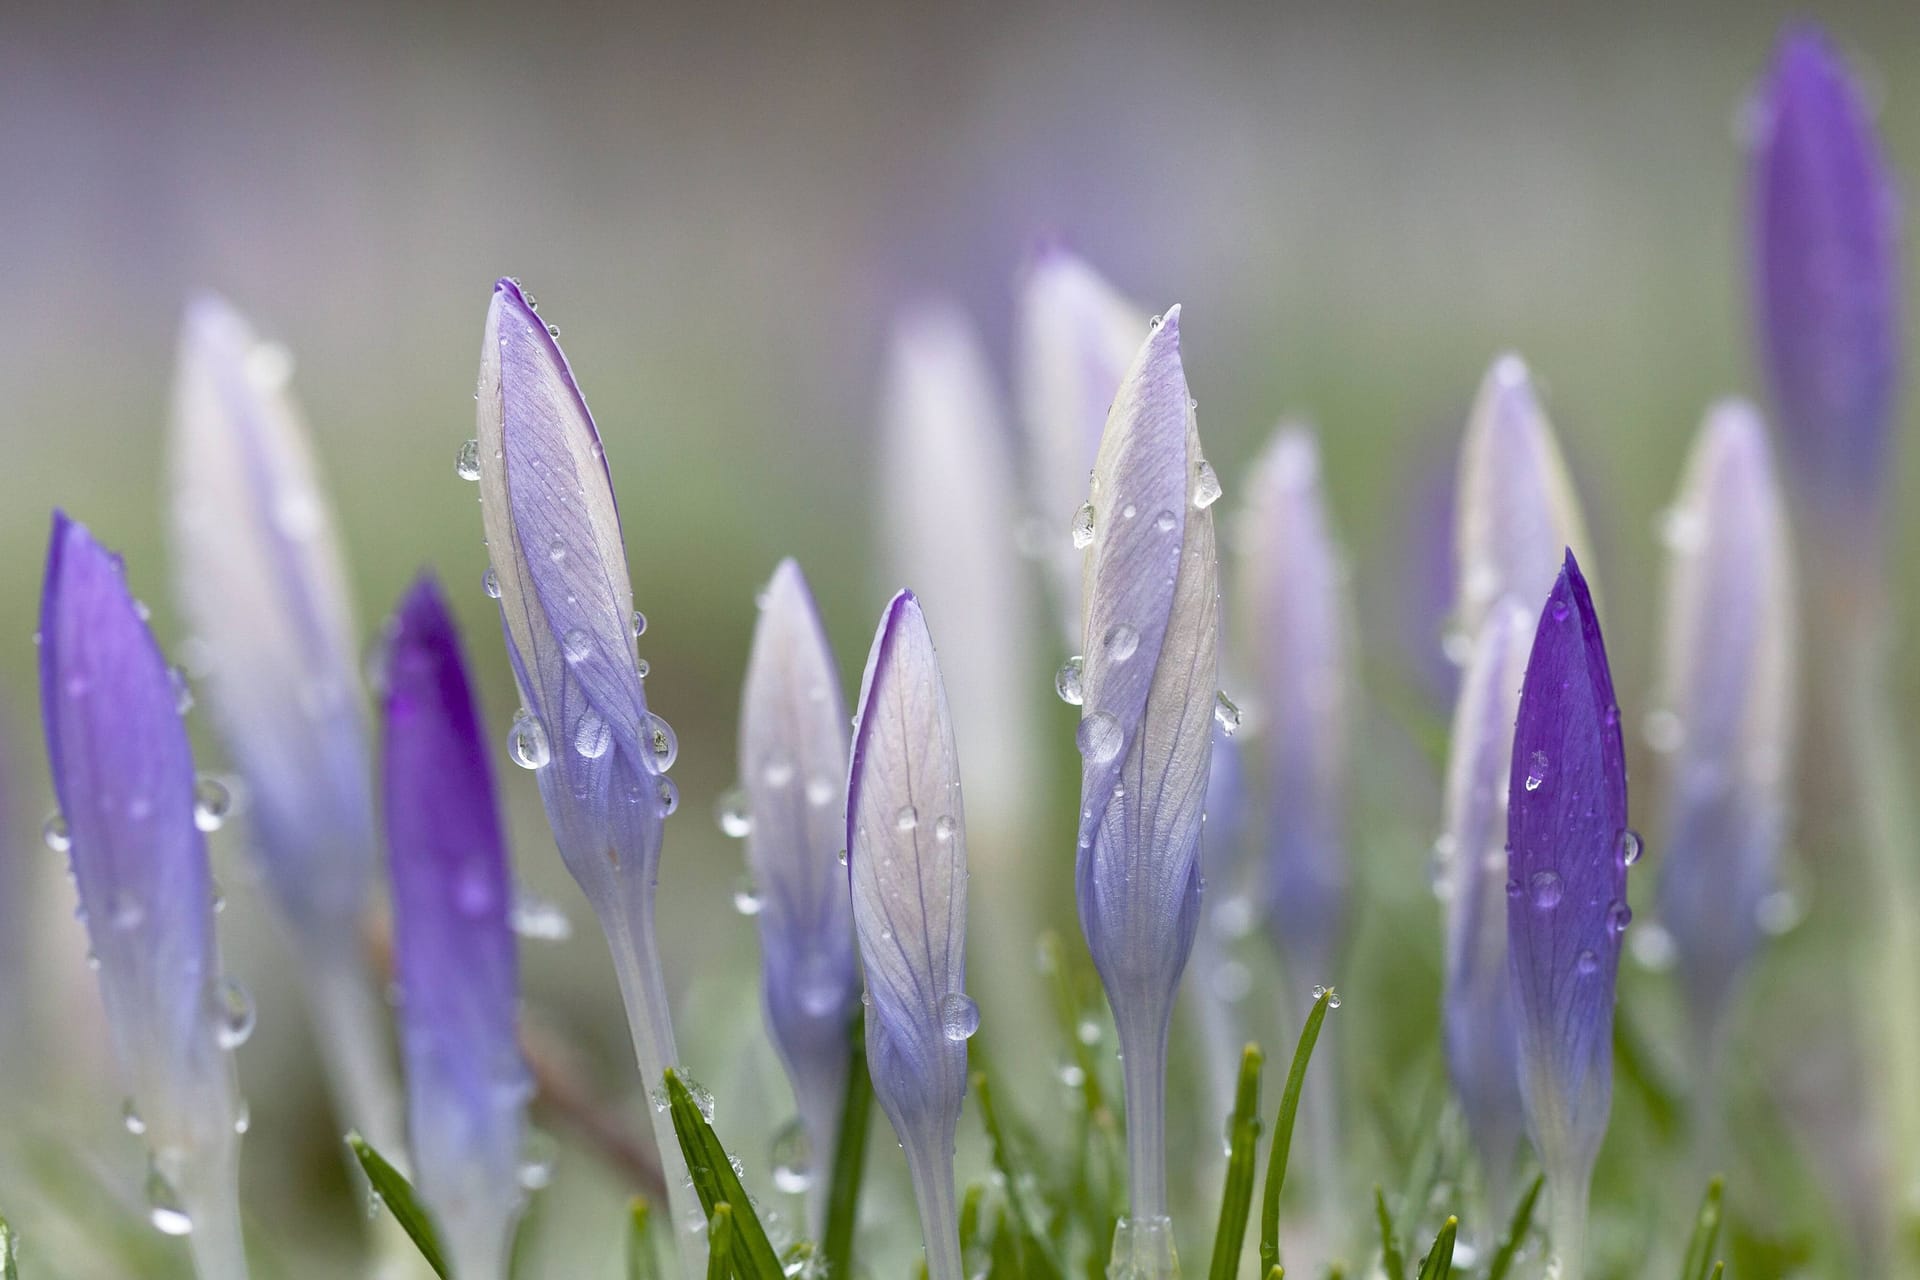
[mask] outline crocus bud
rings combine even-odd
[[[180,340],[171,443],[173,560],[177,592],[205,667],[208,711],[250,794],[249,841],[274,906],[288,927],[340,1112],[379,1146],[399,1144],[399,1100],[375,981],[361,948],[344,942],[359,935],[373,877],[375,841],[366,718],[349,584],[331,508],[321,487],[300,415],[287,389],[290,366],[284,348],[258,340],[245,319],[217,297],[202,296],[188,307]]]
[[[1454,632],[1448,648],[1463,662],[1493,604],[1506,594],[1527,602],[1544,599],[1554,581],[1564,548],[1587,556],[1586,534],[1575,492],[1527,366],[1516,354],[1497,357],[1481,383],[1462,445],[1455,502],[1456,590]]]
[[[1516,1060],[1516,1043],[1508,962],[1507,871],[1508,791],[1514,729],[1523,678],[1538,619],[1510,596],[1489,613],[1465,669],[1453,720],[1445,784],[1443,831],[1436,849],[1437,888],[1445,904],[1444,1037],[1449,1074],[1479,1157],[1490,1211],[1505,1213],[1509,1178],[1524,1127]]]
[[[1658,902],[1703,1043],[1710,1043],[1723,1020],[1729,997],[1758,945],[1763,900],[1776,888],[1777,860],[1785,826],[1795,719],[1795,594],[1788,525],[1763,425],[1755,412],[1742,402],[1725,402],[1711,410],[1690,455],[1679,496],[1665,523],[1670,558],[1655,723],[1666,781],[1667,811]]]
[[[1350,609],[1345,567],[1328,521],[1316,442],[1305,428],[1282,427],[1255,466],[1242,525],[1241,621],[1247,626],[1242,651],[1248,656],[1262,719],[1272,729],[1261,740],[1266,885],[1266,918],[1293,985],[1331,984],[1348,905],[1349,876],[1345,843],[1351,655]]]
[[[1084,600],[1083,716],[1076,733],[1083,769],[1075,887],[1080,921],[1115,1017],[1125,1082],[1132,1230],[1123,1237],[1136,1249],[1157,1257],[1167,1213],[1164,1119],[1169,1017],[1198,923],[1201,886],[1198,853],[1217,701],[1217,566],[1211,505],[1219,494],[1219,483],[1203,457],[1179,348],[1178,307],[1153,327],[1125,378],[1103,435],[1092,484]],[[1115,1259],[1127,1271],[1134,1260]]]
[[[490,566],[489,591],[497,591],[510,658],[523,703],[507,741],[514,762],[535,772],[545,809],[563,860],[591,903],[612,951],[641,1073],[652,1088],[677,1057],[654,931],[653,908],[664,818],[678,805],[678,790],[666,773],[678,749],[672,730],[647,705],[635,644],[636,622],[618,512],[598,431],[554,335],[515,280],[497,281],[485,327],[477,395],[476,461]],[[655,1108],[654,1123],[684,1266],[697,1272],[703,1256],[696,1230],[704,1221],[683,1182],[684,1164],[666,1109]]]
[[[59,826],[86,924],[116,1060],[129,1095],[129,1128],[144,1134],[152,1160],[148,1189],[155,1225],[175,1235],[189,1230],[196,1267],[207,1280],[245,1277],[238,1199],[239,1130],[246,1123],[230,1054],[252,1028],[252,1009],[241,987],[222,976],[214,927],[214,891],[198,817],[195,768],[169,668],[126,585],[122,564],[80,525],[55,512],[39,619],[41,701],[50,771],[62,816]]]
[[[1874,552],[1889,457],[1903,346],[1898,197],[1859,85],[1821,30],[1809,23],[1785,30],[1757,96],[1755,143],[1752,162],[1751,253],[1760,352],[1793,473],[1813,516],[1841,536],[1852,552],[1877,561]]]
[[[1059,247],[1048,247],[1033,259],[1020,288],[1016,321],[1016,383],[1026,436],[1032,504],[1044,533],[1048,567],[1054,578],[1055,598],[1069,647],[1080,644],[1082,555],[1071,539],[1060,536],[1086,497],[1087,480],[1114,397],[1147,329],[1148,317],[1077,256]]]
[[[507,856],[488,755],[454,624],[434,580],[420,579],[402,601],[388,640],[384,705],[384,807],[393,890],[395,972],[416,1186],[436,1218],[460,1280],[506,1276],[513,1228],[525,1198],[519,1180],[525,1106],[532,1087],[517,1042],[518,973]]]
[[[786,1069],[814,1161],[830,1160],[835,1147],[850,1056],[849,1029],[859,993],[849,896],[838,854],[845,846],[846,768],[850,751],[847,712],[835,661],[804,576],[791,559],[776,568],[754,632],[740,714],[739,769],[748,801],[747,858],[756,883],[764,1007],[769,1029]],[[811,1181],[814,1226],[820,1230],[828,1179],[816,1176]]]
[[[1548,1181],[1552,1246],[1566,1280],[1581,1280],[1586,1212],[1592,1168],[1607,1127],[1611,1100],[1613,1008],[1621,940],[1631,915],[1626,899],[1627,866],[1639,843],[1627,826],[1627,791],[1619,712],[1592,598],[1570,551],[1541,613],[1522,685],[1509,774],[1507,918],[1509,959],[1527,1126]]]
[[[912,592],[901,591],[884,611],[866,664],[855,724],[847,794],[845,830],[853,919],[867,987],[866,1040],[874,1092],[905,1150],[922,1226],[930,1280],[959,1280],[963,1276],[953,1173],[954,1141],[967,1075],[967,1041],[979,1024],[978,1010],[965,991],[965,941],[968,869],[957,750],[944,682],[920,607]]]

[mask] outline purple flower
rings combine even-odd
[[[739,765],[748,802],[747,857],[758,887],[764,1013],[790,1080],[813,1159],[828,1161],[835,1147],[850,1052],[848,1034],[859,991],[849,895],[838,852],[845,846],[846,770],[850,750],[846,708],[836,664],[803,574],[790,558],[776,568],[755,630],[741,706]],[[816,1176],[811,1183],[815,1230],[820,1228],[828,1179]]]
[[[1592,1168],[1606,1129],[1611,1099],[1613,1006],[1621,940],[1631,915],[1626,899],[1627,861],[1638,842],[1628,828],[1626,780],[1619,712],[1591,594],[1570,551],[1538,623],[1521,691],[1509,776],[1507,917],[1509,957],[1527,1126],[1549,1183],[1553,1245],[1567,1280],[1581,1280],[1587,1195]]]
[[[525,1105],[532,1087],[517,1044],[518,968],[510,916],[511,885],[494,784],[455,627],[434,580],[423,576],[403,599],[388,640],[385,716],[384,801],[393,890],[395,964],[408,1095],[410,1145],[422,1198],[436,1216],[460,1277],[503,1277],[523,1196],[519,1176]]]
[[[1877,527],[1898,388],[1902,342],[1898,196],[1859,86],[1824,34],[1810,23],[1786,28],[1758,94],[1757,135],[1752,165],[1751,248],[1759,343],[1786,447],[1814,512],[1869,552]]]
[[[1071,540],[1059,537],[1085,498],[1088,473],[1094,462],[1110,406],[1149,325],[1145,312],[1124,298],[1085,262],[1067,250],[1049,246],[1036,255],[1021,282],[1016,320],[1016,386],[1027,443],[1032,507],[1038,514],[1068,646],[1080,644],[1082,556]]]
[[[1125,1078],[1133,1239],[1153,1239],[1166,1214],[1165,1079],[1170,1014],[1198,923],[1201,887],[1198,855],[1217,699],[1218,591],[1212,504],[1220,494],[1217,478],[1203,458],[1179,348],[1178,307],[1153,327],[1123,382],[1102,439],[1092,483],[1084,608],[1083,717],[1076,733],[1083,766],[1075,887],[1080,921],[1115,1017]]]
[[[40,685],[49,764],[116,1059],[129,1096],[129,1127],[144,1133],[153,1160],[149,1186],[156,1225],[175,1233],[191,1230],[195,1263],[204,1278],[244,1277],[238,1202],[239,1136],[245,1117],[230,1053],[251,1027],[251,1008],[239,987],[222,977],[214,928],[213,889],[197,809],[195,766],[168,666],[126,585],[122,563],[80,525],[54,513],[40,617]]]
[[[1795,708],[1795,593],[1788,525],[1763,425],[1749,405],[1728,401],[1712,409],[1691,452],[1680,494],[1665,524],[1670,556],[1654,737],[1662,750],[1668,803],[1658,901],[1702,1042],[1709,1047],[1723,1021],[1729,997],[1759,942],[1763,900],[1773,891],[1790,787]]]
[[[498,594],[511,662],[523,702],[507,741],[514,762],[534,771],[561,857],[591,903],[612,951],[641,1075],[653,1088],[677,1057],[654,933],[653,910],[664,819],[678,805],[677,787],[666,775],[678,748],[667,722],[648,710],[634,639],[641,625],[633,607],[620,521],[600,436],[554,334],[515,280],[497,281],[486,323],[477,396],[477,439],[473,445],[489,559],[488,590]],[[683,1184],[683,1158],[664,1108],[653,1116],[684,1266],[698,1272],[703,1255],[695,1229],[703,1220]]]
[[[242,316],[210,294],[188,306],[180,341],[172,430],[172,529],[176,591],[206,667],[206,693],[214,724],[249,788],[251,843],[273,902],[289,929],[341,1112],[378,1145],[398,1145],[400,1108],[377,987],[362,950],[339,942],[360,932],[375,869],[375,842],[366,716],[345,561],[297,408],[287,390],[290,361],[283,348],[260,341]]]
[[[1525,1124],[1517,1074],[1515,1029],[1508,963],[1507,875],[1508,782],[1520,693],[1537,619],[1509,596],[1488,615],[1465,668],[1453,720],[1445,787],[1443,832],[1436,847],[1438,888],[1446,908],[1444,1035],[1449,1074],[1479,1156],[1489,1210],[1505,1213],[1511,1171]]]
[[[1317,446],[1306,429],[1282,427],[1255,466],[1241,531],[1243,652],[1250,656],[1262,719],[1271,727],[1262,744],[1267,921],[1295,986],[1331,983],[1348,906],[1349,878],[1345,841],[1352,644],[1346,570],[1327,518]]]
[[[867,1050],[874,1091],[906,1153],[925,1240],[930,1280],[959,1280],[964,1273],[960,1257],[953,1168],[954,1139],[967,1076],[967,1040],[978,1027],[979,1011],[965,992],[965,937],[968,870],[957,751],[944,683],[919,604],[911,592],[901,591],[884,610],[866,666],[856,717],[847,794],[846,829],[853,919],[867,986]]]

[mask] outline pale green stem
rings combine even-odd
[[[951,1141],[904,1141],[914,1195],[923,1233],[928,1280],[966,1280],[959,1243],[957,1207]]]
[[[178,1190],[181,1205],[193,1225],[187,1239],[198,1280],[246,1280],[248,1273],[242,1237],[238,1176],[238,1143],[227,1143],[216,1151],[206,1152],[182,1178]]]
[[[453,1232],[445,1242],[454,1280],[507,1280],[511,1258],[514,1216],[509,1213],[501,1221],[468,1223],[464,1229]]]
[[[1168,1216],[1166,1160],[1166,1105],[1169,1017],[1162,1015],[1149,1021],[1146,1027],[1120,1027],[1128,1152],[1129,1214],[1136,1222]]]
[[[1550,1280],[1584,1280],[1590,1188],[1590,1172],[1576,1176],[1549,1177],[1547,1192],[1549,1200],[1549,1267],[1547,1273]]]

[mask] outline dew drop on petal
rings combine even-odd
[[[1202,457],[1195,464],[1193,470],[1192,501],[1194,508],[1205,509],[1213,505],[1222,496],[1222,489],[1216,473],[1210,463]]]
[[[1106,657],[1117,662],[1125,662],[1133,656],[1139,647],[1139,631],[1129,623],[1121,622],[1109,628],[1103,640]]]
[[[1055,690],[1062,702],[1072,706],[1081,706],[1084,697],[1083,674],[1083,658],[1079,655],[1073,655],[1060,667],[1055,676]]]
[[[734,885],[732,892],[732,901],[735,911],[742,916],[751,917],[759,915],[764,907],[764,899],[759,889],[748,879],[743,878]]]
[[[1622,864],[1630,868],[1639,861],[1643,851],[1643,842],[1638,833],[1630,828],[1624,828],[1619,834],[1619,850]]]
[[[562,635],[563,654],[568,662],[577,663],[584,660],[593,653],[592,639],[583,628],[571,628]]]
[[[657,795],[660,816],[664,817],[671,816],[677,809],[679,802],[679,790],[677,784],[670,778],[662,776],[657,779]]]
[[[502,590],[497,570],[490,564],[483,575],[483,590],[489,598],[496,600],[501,598]]]
[[[551,750],[545,730],[538,718],[524,707],[516,712],[508,736],[508,751],[514,763],[527,770],[537,770],[545,767],[551,760]]]
[[[1598,957],[1591,949],[1583,949],[1579,954],[1576,960],[1576,971],[1581,976],[1591,976],[1598,972],[1600,965]]]
[[[741,839],[750,834],[752,827],[751,810],[747,794],[743,788],[735,787],[722,794],[718,799],[715,811],[717,824],[724,835],[732,839]]]
[[[1083,550],[1092,545],[1095,537],[1095,511],[1092,502],[1083,504],[1075,513],[1070,526],[1070,533],[1074,549]]]
[[[219,829],[231,813],[233,805],[232,794],[225,784],[212,776],[203,776],[196,781],[194,800],[194,818],[196,826],[203,832],[212,832]]]
[[[1217,691],[1214,709],[1214,720],[1225,736],[1232,737],[1242,725],[1242,711],[1223,691]]]
[[[72,843],[68,824],[63,815],[56,812],[47,818],[42,829],[42,839],[47,848],[55,853],[64,854],[70,851]]]
[[[1177,519],[1175,513],[1169,510],[1163,510],[1156,515],[1155,526],[1160,532],[1170,532],[1176,527]]]
[[[913,806],[909,805],[901,808],[896,815],[896,828],[902,832],[911,832],[918,826],[918,815],[916,810]]]
[[[631,624],[632,635],[637,639],[645,634],[648,623],[645,613],[635,609],[632,617]]]
[[[1124,732],[1115,716],[1106,711],[1096,711],[1082,719],[1076,732],[1076,743],[1083,756],[1095,763],[1103,763],[1113,759],[1119,752],[1124,742]]]
[[[215,1031],[218,1044],[222,1049],[233,1050],[244,1044],[253,1033],[256,1023],[256,1009],[250,993],[236,978],[224,977],[216,982],[213,993],[213,1004],[216,1021]]]
[[[935,836],[939,841],[944,842],[951,840],[956,832],[956,823],[951,815],[943,814],[935,819],[934,828]]]
[[[1563,897],[1564,887],[1560,876],[1552,870],[1541,870],[1533,873],[1529,880],[1529,889],[1532,901],[1535,907],[1542,910],[1549,910],[1558,906]]]
[[[189,1235],[193,1228],[192,1219],[174,1187],[157,1166],[150,1163],[145,1188],[149,1222],[163,1234],[176,1237]]]
[[[976,1003],[963,992],[951,992],[941,998],[939,1009],[944,1034],[949,1041],[962,1042],[973,1036],[979,1028],[980,1016]]]
[[[481,475],[479,451],[479,442],[474,438],[469,438],[460,446],[456,459],[456,474],[463,480],[470,482],[477,482]]]
[[[1537,791],[1544,783],[1549,767],[1549,759],[1545,751],[1537,750],[1530,755],[1528,771],[1524,779],[1524,789],[1529,792]]]
[[[677,739],[671,727],[666,720],[654,713],[648,711],[642,726],[642,740],[651,756],[652,766],[656,772],[663,772],[671,768],[677,756]]]
[[[586,759],[597,759],[605,755],[610,748],[612,740],[612,729],[610,724],[590,707],[583,711],[576,725],[574,743],[577,754]]]

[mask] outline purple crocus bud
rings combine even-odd
[[[1349,876],[1345,837],[1352,648],[1347,574],[1327,516],[1317,445],[1307,429],[1282,426],[1255,466],[1242,527],[1241,620],[1263,721],[1273,727],[1261,744],[1265,821],[1266,919],[1294,986],[1331,983],[1348,907]]]
[[[1016,320],[1016,381],[1027,444],[1032,503],[1045,533],[1048,565],[1054,577],[1056,603],[1070,648],[1080,643],[1082,554],[1070,539],[1058,538],[1086,497],[1087,479],[1113,399],[1149,325],[1145,312],[1126,299],[1084,261],[1065,249],[1049,246],[1033,258],[1020,287]]]
[[[922,1226],[930,1280],[959,1280],[963,1276],[953,1172],[954,1139],[967,1077],[967,1041],[979,1025],[978,1009],[965,992],[965,938],[968,869],[957,750],[944,682],[919,604],[911,591],[901,591],[884,610],[866,665],[854,728],[845,824],[853,920],[867,987],[866,1045],[874,1092],[905,1150]]]
[[[1456,588],[1454,630],[1447,646],[1457,661],[1463,661],[1474,645],[1481,623],[1498,600],[1507,595],[1529,602],[1544,598],[1554,582],[1563,548],[1586,556],[1588,544],[1576,494],[1528,368],[1517,355],[1505,354],[1496,359],[1483,379],[1470,416],[1460,456],[1455,509]]]
[[[1628,827],[1626,779],[1619,711],[1592,598],[1570,551],[1538,623],[1521,690],[1509,775],[1507,916],[1509,956],[1527,1126],[1548,1181],[1552,1245],[1565,1280],[1581,1280],[1588,1193],[1592,1168],[1606,1129],[1611,1100],[1613,1007],[1621,940],[1631,915],[1626,899],[1627,864],[1638,844]]]
[[[487,587],[498,595],[510,658],[523,703],[507,740],[512,760],[534,772],[561,857],[590,902],[610,945],[641,1073],[652,1088],[677,1057],[655,936],[653,910],[664,819],[678,805],[677,787],[666,774],[678,747],[671,728],[648,709],[635,643],[637,623],[621,534],[621,523],[599,433],[554,334],[515,280],[497,281],[483,337],[474,450],[490,564]],[[654,1123],[684,1266],[697,1272],[704,1258],[696,1230],[704,1221],[684,1184],[684,1161],[665,1108],[655,1108]]]
[[[747,858],[756,882],[764,1006],[769,1028],[789,1078],[813,1159],[828,1160],[835,1148],[850,1051],[848,1035],[859,992],[849,897],[838,851],[846,847],[846,763],[850,753],[847,712],[835,660],[801,569],[790,558],[779,565],[766,592],[752,645],[741,708],[738,761],[748,802]],[[821,1229],[828,1179],[811,1178],[814,1229]]]
[[[438,1220],[457,1275],[466,1280],[506,1276],[512,1233],[524,1199],[519,1177],[525,1106],[532,1087],[517,1041],[518,966],[510,917],[512,891],[494,781],[456,630],[435,580],[423,576],[404,597],[389,634],[384,701],[384,806],[393,889],[394,956],[416,1186]]]
[[[1820,28],[1804,22],[1785,29],[1759,91],[1752,173],[1751,252],[1760,349],[1784,441],[1804,497],[1818,520],[1835,529],[1850,548],[1874,561],[1897,397],[1902,343],[1898,196],[1861,89]]]
[[[1508,782],[1520,693],[1537,620],[1531,611],[1508,596],[1486,618],[1465,669],[1453,720],[1445,785],[1443,830],[1436,847],[1436,888],[1445,905],[1444,1034],[1448,1071],[1480,1160],[1488,1210],[1495,1219],[1506,1213],[1511,1172],[1524,1129],[1508,961],[1507,880]]]
[[[1764,899],[1773,891],[1786,819],[1795,716],[1795,594],[1788,525],[1763,425],[1750,405],[1725,401],[1710,412],[1690,456],[1678,498],[1665,523],[1670,559],[1656,711],[1650,718],[1663,758],[1668,806],[1658,900],[1702,1044],[1711,1047],[1737,981],[1758,945]]]
[[[1179,349],[1178,307],[1153,326],[1123,382],[1103,435],[1092,483],[1084,608],[1083,716],[1076,733],[1083,769],[1075,887],[1080,921],[1114,1015],[1122,1055],[1130,1166],[1130,1230],[1117,1237],[1135,1254],[1114,1263],[1129,1272],[1171,1250],[1165,1164],[1165,1080],[1170,1012],[1198,925],[1201,888],[1198,854],[1218,696],[1218,584],[1212,506],[1221,489],[1203,456]]]
[[[180,340],[171,440],[173,558],[177,593],[205,669],[211,719],[248,788],[250,845],[296,953],[340,1114],[378,1145],[394,1150],[400,1142],[400,1105],[376,982],[363,949],[350,943],[360,933],[376,865],[370,758],[348,577],[330,506],[322,490],[300,415],[287,389],[291,362],[282,347],[258,340],[245,318],[210,294],[188,306]]]
[[[41,700],[50,770],[117,1063],[129,1095],[129,1128],[144,1135],[152,1160],[148,1189],[155,1224],[173,1235],[189,1231],[196,1268],[208,1280],[245,1276],[238,1199],[239,1135],[246,1122],[230,1052],[251,1029],[252,1009],[242,989],[221,974],[214,924],[214,894],[197,809],[195,769],[169,668],[127,587],[122,564],[80,525],[54,513],[39,629]]]

